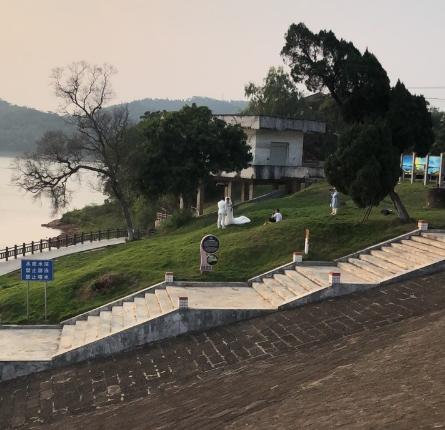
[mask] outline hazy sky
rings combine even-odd
[[[107,62],[115,66],[119,72],[113,81],[118,103],[148,98],[182,99],[197,96],[244,100],[244,85],[251,81],[261,84],[270,67],[283,64],[280,54],[289,24],[303,22],[311,31],[332,30],[338,37],[352,42],[362,52],[367,48],[375,54],[387,72],[393,85],[399,78],[413,93],[426,95],[432,105],[445,111],[445,0],[157,0],[0,0],[0,98],[14,104],[56,112],[58,103],[49,86],[51,68],[64,66],[74,61],[84,60],[99,64]]]

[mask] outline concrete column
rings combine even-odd
[[[329,272],[329,284],[331,285],[335,284],[339,284],[340,282],[340,273],[334,272]]]
[[[424,185],[425,187],[428,183],[429,176],[428,174],[429,158],[429,154],[427,154],[425,163],[424,180]]]
[[[178,297],[178,305],[179,309],[183,309],[188,308],[188,297],[186,297],[180,296],[182,297]]]
[[[418,223],[418,229],[421,230],[425,231],[428,230],[428,222],[424,220],[419,220]]]
[[[232,196],[232,181],[229,181],[228,184],[226,197],[229,196],[233,201]]]
[[[295,178],[294,177],[291,181],[290,188],[290,193],[294,194],[300,191],[301,189],[301,183]]]
[[[414,183],[415,179],[415,162],[416,154],[415,151],[412,155],[412,168],[411,179],[411,183]]]
[[[401,154],[400,158],[400,162],[401,176],[399,178],[399,183],[403,181],[404,179],[403,162],[403,156],[405,155]]]
[[[438,186],[441,187],[442,187],[443,179],[443,157],[444,153],[441,153],[440,156],[440,162],[439,173],[439,177]]]
[[[249,183],[249,200],[253,199],[254,193],[254,185],[253,181]]]
[[[302,253],[300,252],[294,252],[293,255],[293,262],[297,263],[301,263],[302,261]]]
[[[201,183],[198,189],[197,198],[196,209],[197,207],[197,215],[201,216],[202,215],[203,215],[204,195],[205,186]]]
[[[241,183],[241,202],[244,202],[245,200],[245,183],[243,180]]]

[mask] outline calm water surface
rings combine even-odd
[[[28,243],[49,237],[56,236],[60,231],[41,227],[41,224],[46,223],[54,219],[60,218],[62,214],[68,210],[76,209],[80,209],[89,204],[102,204],[104,200],[104,196],[99,192],[93,190],[85,183],[80,185],[75,182],[71,183],[70,188],[74,192],[71,204],[68,209],[54,216],[51,210],[50,201],[44,198],[40,201],[33,202],[31,194],[24,194],[24,191],[11,185],[10,182],[13,171],[11,165],[14,157],[0,157],[0,196],[1,200],[0,207],[0,249],[4,249],[6,246],[10,247],[16,244]]]

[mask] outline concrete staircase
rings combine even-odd
[[[108,305],[104,310],[100,309],[95,311],[93,315],[84,314],[84,319],[67,320],[63,325],[59,347],[55,355],[59,355],[106,337],[146,322],[161,315],[164,315],[178,308],[177,302],[174,304],[168,292],[168,288],[163,287],[152,289],[141,296],[131,296],[125,301],[112,305]]]
[[[32,359],[28,359],[30,351],[30,346],[15,355],[12,346],[7,354],[0,355],[0,381],[35,371],[60,366],[94,357],[108,355],[140,345],[191,331],[205,330],[220,325],[265,314],[281,309],[295,307],[325,299],[364,290],[421,274],[426,274],[445,269],[445,231],[415,231],[344,257],[332,262],[292,262],[251,279],[246,283],[163,282],[65,321],[60,326],[36,331]],[[0,351],[7,351],[9,346],[23,344],[23,327],[19,335],[1,325],[4,340],[7,331],[8,344],[3,345],[0,337]],[[188,308],[180,310],[178,302],[180,296],[188,297]]]
[[[296,263],[293,267],[289,265],[253,279],[251,285],[262,297],[278,309],[296,306],[320,299],[323,295],[321,291],[328,297],[334,287],[329,280],[329,273],[340,273],[340,283],[344,294],[403,279],[419,270],[432,269],[445,260],[445,234],[441,232],[422,232],[418,235],[405,235],[398,240],[386,242],[367,249],[355,254],[341,258],[333,264],[316,262],[304,263]],[[338,295],[332,292],[331,296]]]

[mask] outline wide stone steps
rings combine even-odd
[[[414,236],[410,239],[414,241],[414,242],[418,242],[422,243],[436,247],[443,249],[445,249],[445,239],[442,237],[437,235],[435,236],[421,235],[423,236]]]
[[[418,261],[411,255],[406,256],[401,253],[395,248],[391,246],[387,246],[389,247],[384,247],[380,250],[373,250],[369,253],[372,255],[385,260],[402,268],[404,271],[411,270]]]
[[[369,282],[376,283],[380,282],[382,276],[380,276],[373,271],[369,270],[372,266],[371,264],[368,264],[368,267],[362,267],[367,263],[363,261],[360,265],[360,260],[355,258],[351,258],[346,262],[339,262],[338,267],[344,270],[354,274],[364,280]],[[385,274],[384,278],[387,279],[387,274]]]
[[[275,278],[267,278],[263,280],[264,284],[265,284],[276,294],[280,297],[286,302],[295,299],[297,296],[292,292],[284,285],[277,280]]]
[[[124,302],[122,305],[115,305],[108,311],[100,311],[100,315],[89,315],[86,320],[78,320],[73,324],[65,324],[62,330],[61,339],[59,345],[58,354],[83,346],[96,340],[157,317],[175,309],[175,307],[166,289],[157,289],[153,292],[146,293],[144,297],[135,297],[133,301]]]
[[[309,277],[298,271],[298,267],[297,270],[285,270],[285,275],[296,283],[299,287],[303,289],[307,292],[310,293],[318,290],[323,287],[319,284],[321,283],[315,282]]]
[[[289,269],[270,275],[252,283],[252,287],[265,299],[274,306],[278,308],[330,286],[329,281],[329,274],[333,272],[340,273],[341,284],[371,284],[375,285],[416,269],[424,267],[445,259],[445,234],[422,232],[421,236],[413,236],[408,239],[404,239],[389,243],[372,250],[366,250],[353,257],[349,257],[343,261],[338,261],[335,266],[323,265],[296,265],[294,270]]]
[[[391,277],[395,274],[391,271],[378,265],[375,265],[372,261],[367,261],[361,258],[348,258],[348,262],[362,269],[375,275],[379,278],[385,279]]]
[[[277,281],[291,292],[296,297],[300,297],[307,294],[308,293],[308,289],[304,287],[304,286],[285,274],[275,274],[274,277]],[[292,271],[296,273],[298,272]]]
[[[435,246],[430,245],[413,239],[411,240],[402,240],[401,243],[405,245],[409,245],[414,248],[417,248],[423,250],[432,254],[435,254],[442,257],[445,257],[445,249]]]
[[[401,277],[415,275],[415,269],[421,269],[423,274],[445,269],[445,233],[416,231],[413,236],[406,235],[346,257],[335,262],[291,263],[257,277],[247,283],[202,283],[178,282],[163,286],[157,285],[135,294],[139,297],[128,297],[72,319],[56,330],[57,342],[52,341],[53,349],[44,352],[45,357],[51,357],[55,365],[78,361],[91,357],[111,354],[129,347],[194,330],[203,330],[216,325],[252,317],[280,309],[294,307],[329,298],[365,290]],[[189,311],[175,313],[181,296],[188,297]],[[340,285],[331,285],[331,273],[339,273]],[[20,356],[19,361],[29,360]],[[54,333],[48,336],[54,340]]]
[[[391,248],[394,248],[398,251],[389,250],[396,255],[402,255],[407,259],[415,263],[424,264],[429,264],[433,262],[441,259],[441,257],[436,254],[431,253],[425,250],[420,249],[416,247],[409,246],[408,244],[396,243],[391,244]]]
[[[280,295],[279,295],[273,291],[273,289],[263,282],[253,282],[252,284],[252,288],[257,291],[260,296],[261,296],[268,302],[273,306],[277,308],[286,302],[285,301]]]
[[[403,270],[401,267],[394,264],[384,259],[375,256],[370,254],[363,254],[359,256],[360,261],[361,260],[366,261],[371,263],[375,266],[380,267],[393,274],[394,275],[402,274]]]
[[[423,237],[435,240],[440,242],[445,243],[445,235],[442,233],[427,232],[423,232],[422,234],[422,238]]]

